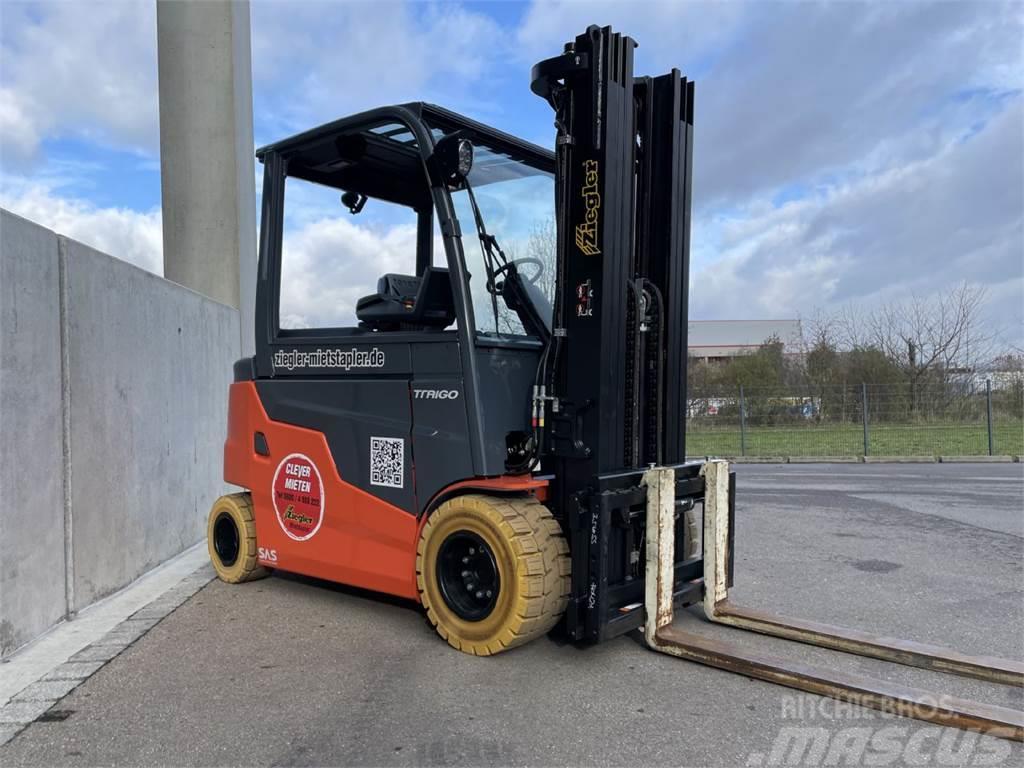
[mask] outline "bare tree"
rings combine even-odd
[[[909,403],[912,411],[917,408],[922,384],[930,379],[947,384],[951,374],[976,370],[978,361],[990,358],[992,335],[985,330],[979,318],[985,296],[985,289],[962,283],[954,289],[928,297],[911,297],[904,301],[885,304],[867,318],[863,327],[870,345],[879,349],[897,365],[905,376],[909,390]]]
[[[557,235],[555,218],[551,216],[534,224],[527,242],[526,256],[539,260],[544,266],[544,270],[536,281],[537,285],[552,304],[556,287],[556,261]]]
[[[869,347],[872,342],[872,333],[871,312],[866,310],[863,304],[848,303],[840,309],[832,319],[831,327],[836,341],[840,346],[846,349],[855,349]]]

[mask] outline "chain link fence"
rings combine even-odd
[[[955,384],[869,384],[767,388],[737,388],[733,391],[692,391],[688,401],[687,454],[691,456],[758,456],[771,457],[1024,455],[1024,387],[1020,381],[995,385],[988,381]]]

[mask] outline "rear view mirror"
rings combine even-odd
[[[470,141],[464,137],[465,132],[459,131],[445,136],[437,142],[433,155],[437,162],[445,181],[451,185],[456,185],[468,176],[472,168],[473,160],[473,147]]]

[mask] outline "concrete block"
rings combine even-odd
[[[144,621],[129,621],[122,622],[95,642],[96,645],[117,645],[123,648],[133,643],[152,628],[156,622]]]
[[[864,458],[865,463],[936,463],[936,457],[932,456],[868,456]]]
[[[10,741],[25,728],[25,724],[0,724],[0,746],[2,746]]]
[[[102,661],[88,662],[71,662],[69,661],[59,665],[41,678],[40,681],[63,680],[83,680],[89,677],[101,668],[106,662]]]
[[[29,724],[52,707],[55,701],[51,700],[36,701],[26,701],[10,702],[0,708],[0,724]]]
[[[1010,463],[1014,461],[1014,457],[1007,455],[967,455],[963,456],[942,456],[938,459],[944,463]]]
[[[818,463],[862,463],[862,458],[858,456],[830,456],[820,457],[790,456],[788,459],[789,463],[797,464]]]
[[[153,620],[158,621],[162,619],[172,612],[188,599],[189,595],[178,593],[169,595],[165,594],[142,609],[134,614],[131,618],[139,620]]]
[[[163,616],[153,617],[147,617],[139,616],[140,611],[128,618],[112,631],[118,631],[125,627],[134,627],[141,633],[148,631],[162,620]],[[140,610],[146,610],[146,607]]]
[[[54,233],[0,209],[0,500],[0,656],[6,656],[60,620],[66,612],[65,590],[63,421],[61,399],[60,281],[57,237]]]
[[[74,527],[74,602],[77,610],[111,593],[203,538],[209,506],[225,487],[222,480],[222,454],[232,361],[239,356],[238,311],[73,241],[65,241],[70,390],[71,496]]]
[[[106,662],[117,656],[129,643],[103,645],[93,644],[88,646],[70,657],[70,661],[75,662]]]
[[[67,679],[52,681],[38,681],[26,687],[13,698],[11,702],[32,701],[45,701],[54,702],[64,697],[81,683],[82,679]]]

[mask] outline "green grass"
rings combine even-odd
[[[687,432],[687,454],[691,456],[713,455],[726,456],[860,456],[864,454],[863,427],[851,424],[747,428],[742,448],[739,427],[731,424],[722,428],[690,427]],[[910,423],[869,426],[869,455],[890,456],[988,455],[987,427],[984,423]],[[993,453],[997,455],[1024,455],[1024,424],[1020,421],[1001,421],[993,424]]]

